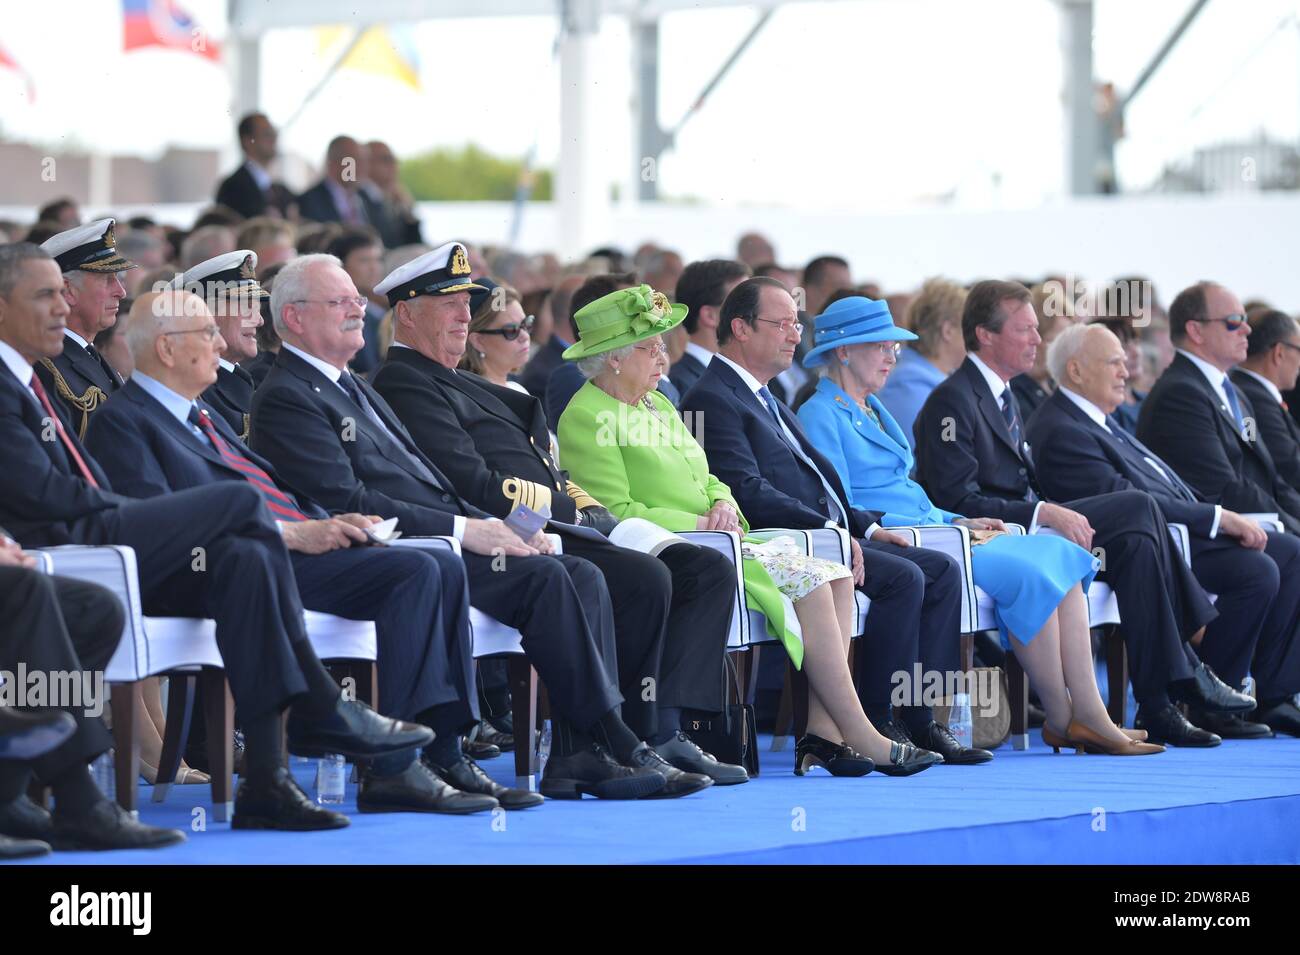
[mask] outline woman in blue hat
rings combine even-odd
[[[1048,712],[1042,739],[1055,748],[1068,746],[1116,755],[1141,755],[1163,751],[1163,747],[1132,738],[1111,722],[1098,691],[1092,657],[1085,593],[1100,564],[1090,553],[1060,536],[1009,536],[1000,519],[970,518],[935,507],[921,486],[909,477],[914,461],[906,435],[876,396],[896,364],[900,343],[918,337],[894,325],[887,303],[854,296],[835,303],[816,319],[814,346],[802,362],[807,369],[825,366],[825,376],[798,414],[810,441],[834,463],[854,507],[884,511],[883,526],[958,524],[971,530],[974,582],[992,598],[1004,646],[1011,648],[1024,667]]]

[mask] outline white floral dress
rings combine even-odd
[[[743,557],[757,560],[768,574],[779,591],[793,602],[797,602],[821,585],[837,579],[851,578],[851,571],[844,565],[804,554],[796,540],[788,536],[780,536],[764,541],[742,541]]]

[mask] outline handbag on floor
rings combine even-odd
[[[700,748],[722,762],[743,766],[751,777],[759,776],[757,733],[753,706],[745,702],[730,702],[731,699],[740,700],[739,683],[734,666],[728,654],[725,660],[724,680],[734,689],[734,694],[724,694],[725,704],[721,714],[711,719],[687,719],[683,730]]]
[[[1004,744],[1009,737],[1011,716],[1009,701],[1010,697],[1008,680],[1005,670],[999,667],[977,667],[971,672],[974,678],[971,695],[972,745],[977,748],[992,750]],[[947,725],[951,704],[946,702],[934,707],[934,719]]]

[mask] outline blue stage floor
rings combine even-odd
[[[1032,748],[1019,754],[1004,745],[993,763],[976,767],[937,767],[912,778],[835,779],[820,771],[800,779],[792,774],[793,752],[770,753],[764,736],[762,777],[742,786],[709,790],[677,801],[552,803],[524,812],[466,817],[355,814],[355,786],[348,786],[349,829],[317,834],[231,832],[228,825],[209,824],[207,831],[191,832],[192,807],[209,805],[207,787],[174,787],[166,805],[152,805],[148,786],[140,790],[143,819],[184,829],[190,834],[186,845],[156,852],[60,853],[29,863],[84,864],[349,864],[968,863],[1300,863],[1300,739],[1229,742],[1214,750],[1171,750],[1160,756],[1133,758],[1052,754],[1033,733]],[[505,783],[513,766],[508,755],[482,765]],[[299,763],[300,783],[311,786],[310,768]]]

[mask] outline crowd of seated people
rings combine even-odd
[[[947,553],[918,546],[902,529],[932,523],[966,528],[974,580],[992,601],[998,641],[1028,673],[1047,745],[1117,756],[1300,733],[1300,400],[1300,324],[1286,312],[1208,281],[1180,291],[1165,309],[1146,280],[1126,277],[1092,289],[1070,279],[958,281],[938,276],[889,293],[831,253],[788,268],[763,234],[743,234],[732,257],[686,262],[670,247],[602,248],[575,264],[454,239],[427,246],[387,145],[332,140],[320,182],[297,196],[272,177],[276,130],[260,113],[238,124],[244,161],[187,231],[142,218],[83,220],[76,202],[50,203],[34,223],[0,222],[0,436],[13,463],[0,474],[0,669],[104,670],[123,629],[121,608],[105,589],[37,572],[35,551],[63,543],[134,547],[145,614],[212,617],[240,722],[235,828],[307,831],[346,827],[349,817],[313,802],[289,771],[288,754],[341,753],[359,764],[358,812],[470,813],[540,807],[546,799],[712,799],[705,789],[749,782],[747,769],[710,754],[696,732],[727,707],[726,644],[737,601],[762,612],[768,637],[808,680],[807,725],[796,745],[796,774],[895,775],[992,762],[995,754],[960,740],[929,700],[897,701],[897,673],[960,671],[962,567]],[[86,765],[112,745],[102,721],[73,710],[0,710],[0,858],[57,849],[163,847],[185,837],[135,820],[99,791]],[[477,762],[535,742],[532,728],[512,725],[504,666],[474,662],[470,607],[514,628],[549,697],[553,742],[536,793],[497,784]],[[376,623],[380,713],[344,696],[311,647],[305,608]],[[1114,590],[1138,714],[1130,728],[1111,722],[1096,681],[1086,595],[1096,579]],[[163,745],[165,678],[144,681],[141,774],[155,783]],[[845,563],[813,557],[791,538],[763,530],[843,530]],[[454,537],[460,550],[375,546],[371,528],[394,517],[405,539]],[[744,588],[730,562],[693,531],[736,534]],[[199,746],[174,782],[208,783]],[[52,812],[28,798],[32,780],[53,791]],[[655,526],[653,552],[620,545]],[[204,574],[189,570],[194,546],[209,553]],[[871,601],[860,627],[857,594]]]

